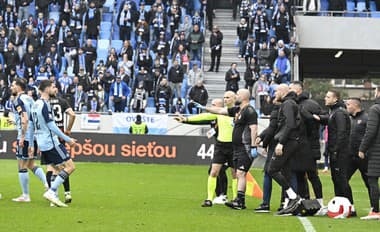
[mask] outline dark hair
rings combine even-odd
[[[21,78],[16,78],[15,80],[15,84],[20,87],[24,92],[27,86],[25,79]]]
[[[136,116],[136,122],[141,122],[141,115],[139,114],[137,115]]]
[[[342,99],[340,99],[341,95],[340,97],[340,92],[339,92],[336,90],[330,90],[327,92],[329,92],[333,93],[335,97],[336,97],[338,101]]]
[[[49,80],[42,80],[40,83],[39,88],[38,88],[41,92],[45,91],[46,88],[51,86],[52,84],[53,83]]]
[[[295,81],[291,82],[291,84],[296,85],[302,88],[300,89],[303,89],[303,82],[299,81]]]

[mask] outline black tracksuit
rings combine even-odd
[[[366,187],[367,187],[368,193],[370,195],[367,172],[368,164],[368,160],[366,156],[365,159],[359,159],[358,154],[360,144],[364,136],[368,119],[367,112],[361,111],[351,116],[351,124],[350,143],[350,147],[351,161],[348,167],[347,176],[348,180],[350,180],[354,173],[358,170],[360,171],[361,175]],[[349,193],[352,200],[352,191],[349,185]]]
[[[351,124],[348,112],[346,111],[344,103],[342,101],[338,101],[338,102],[330,107],[330,115],[327,117],[321,117],[321,122],[328,125],[328,143],[327,150],[330,158],[331,174],[334,187],[335,196],[342,196],[347,198],[352,202],[352,198],[350,200],[349,192],[349,187],[347,175],[347,171],[350,160],[351,160],[349,148],[349,144],[350,132]]]
[[[289,162],[292,156],[297,150],[299,147],[299,138],[300,134],[299,127],[300,121],[299,114],[299,110],[296,101],[295,102],[297,95],[293,92],[289,92],[284,98],[278,112],[278,124],[275,137],[276,142],[283,145],[283,153],[280,157],[274,154],[270,163],[268,173],[284,190],[290,189],[289,177],[285,177],[283,169],[289,169],[290,162]]]

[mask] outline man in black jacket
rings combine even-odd
[[[220,31],[217,25],[215,25],[212,29],[212,33],[210,36],[210,40],[211,60],[211,65],[208,71],[211,72],[214,70],[215,62],[216,59],[216,67],[215,71],[218,72],[219,70],[220,60],[222,52],[222,45],[223,35]]]
[[[225,75],[226,87],[226,91],[232,91],[236,93],[239,89],[239,85],[238,83],[240,80],[240,74],[237,70],[237,63],[232,63],[231,66],[231,68],[227,71]]]
[[[198,80],[196,84],[193,86],[191,88],[189,92],[189,99],[190,101],[188,105],[188,109],[190,114],[192,114],[194,106],[194,102],[196,102],[204,106],[206,106],[208,99],[208,92],[204,85],[202,80]],[[200,109],[198,107],[197,109],[197,113],[200,113]]]
[[[378,220],[380,219],[379,206],[379,195],[380,197],[378,180],[380,175],[380,130],[378,129],[380,124],[380,87],[377,87],[375,95],[376,97],[375,104],[369,109],[367,125],[365,134],[359,148],[358,156],[362,159],[365,159],[366,156],[368,160],[368,172],[367,172],[370,189],[370,203],[372,209],[368,216],[360,218],[363,219],[373,219]]]
[[[274,139],[275,139],[277,143],[269,168],[268,173],[284,190],[289,200],[288,205],[278,212],[278,215],[282,215],[292,213],[300,203],[301,199],[289,184],[289,176],[286,177],[285,173],[289,170],[291,157],[297,150],[299,147],[299,138],[300,134],[299,127],[299,110],[296,101],[297,95],[293,92],[289,92],[289,88],[286,84],[282,84],[277,87],[275,95],[277,101],[282,103],[279,109],[278,116],[278,124]]]
[[[368,182],[367,170],[368,164],[368,160],[365,156],[365,159],[360,159],[357,154],[358,154],[360,144],[364,136],[368,119],[368,114],[362,109],[361,102],[360,98],[351,98],[346,101],[347,110],[350,115],[351,121],[350,146],[350,157],[351,159],[348,166],[347,174],[348,182],[354,174],[358,169],[360,171],[362,178],[370,196],[370,192]],[[349,185],[349,193],[353,205],[353,200],[351,187]]]
[[[290,91],[297,93],[297,102],[299,105],[301,115],[304,123],[306,136],[305,146],[302,146],[298,153],[300,155],[296,157],[295,161],[297,181],[297,192],[301,197],[306,199],[310,198],[308,186],[306,180],[306,175],[312,185],[315,196],[322,207],[323,205],[323,197],[322,186],[316,165],[316,161],[321,158],[320,145],[319,139],[320,135],[319,133],[320,127],[319,123],[314,120],[312,114],[322,115],[322,108],[317,102],[309,98],[309,94],[303,91],[303,84],[300,82],[293,82],[290,86]],[[302,163],[302,165],[298,164]],[[321,209],[321,213],[323,213]]]
[[[177,98],[182,97],[181,94],[182,83],[183,81],[184,75],[183,68],[179,65],[178,60],[174,60],[173,66],[170,69],[168,73],[168,78],[172,88]]]
[[[82,48],[84,53],[85,53],[85,68],[91,77],[92,76],[94,69],[94,65],[96,61],[97,57],[97,53],[96,49],[92,44],[92,40],[90,39],[88,39],[85,46]]]
[[[325,105],[330,109],[329,116],[320,116],[314,115],[315,119],[328,126],[328,144],[327,149],[330,159],[331,175],[334,187],[335,196],[339,196],[348,198],[352,204],[352,198],[349,194],[349,187],[347,175],[347,170],[350,159],[351,160],[349,148],[350,128],[351,124],[348,112],[346,111],[344,102],[340,98],[340,93],[334,90],[330,90],[326,93],[325,100]],[[351,212],[356,212],[353,208]]]

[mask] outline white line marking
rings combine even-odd
[[[316,232],[316,231],[309,219],[307,217],[303,217],[299,216],[297,218],[299,219],[303,226],[306,232]]]

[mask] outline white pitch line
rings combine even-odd
[[[309,219],[307,217],[303,217],[299,216],[297,218],[299,219],[303,226],[305,230],[305,232],[316,232],[316,231]]]

